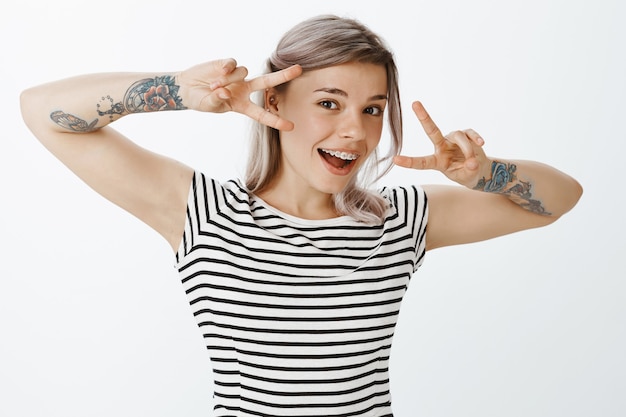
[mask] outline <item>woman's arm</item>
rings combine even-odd
[[[505,161],[499,160],[492,162],[491,176],[480,179],[474,189],[455,186],[441,186],[435,185],[423,186],[429,199],[429,217],[427,243],[428,249],[485,240],[523,230],[549,225],[574,207],[583,192],[579,184],[569,176],[549,166],[531,161]]]
[[[396,164],[417,169],[436,169],[464,187],[435,185],[424,186],[429,200],[429,217],[427,239],[427,249],[479,241],[523,230],[548,225],[574,207],[582,193],[582,188],[573,178],[550,166],[533,161],[511,161],[488,158],[482,150],[483,139],[472,130],[454,132],[444,137],[421,104],[417,101],[412,108],[435,146],[435,154],[424,157],[396,157]]]
[[[192,174],[192,169],[171,159],[153,153],[135,144],[107,125],[121,117],[134,113],[185,109],[173,74],[112,73],[85,75],[66,79],[31,88],[21,94],[21,107],[24,121],[36,137],[47,149],[93,189],[112,202],[128,211],[153,228],[176,250],[184,225],[184,212],[186,205],[186,195]]]
[[[182,234],[189,183],[193,174],[192,169],[176,161],[149,151],[137,145],[109,126],[111,122],[125,116],[137,113],[190,109],[215,112],[236,111],[247,115],[270,125],[288,129],[291,124],[252,104],[250,94],[256,90],[270,87],[297,77],[302,71],[297,67],[245,81],[247,70],[230,58],[202,64],[179,73],[116,73],[84,75],[37,86],[24,91],[21,96],[21,108],[25,123],[43,145],[94,190],[151,226],[167,240],[176,251]]]

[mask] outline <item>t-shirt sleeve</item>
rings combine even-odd
[[[410,244],[413,251],[413,273],[422,265],[426,250],[426,234],[428,219],[428,204],[426,195],[423,189],[417,186],[410,186],[408,187],[396,187],[383,189],[382,193],[384,198],[388,200],[391,208],[391,213],[388,217],[386,223],[386,228],[393,228],[397,233],[397,239],[405,239],[406,244]]]
[[[426,193],[421,187],[416,187],[412,187],[415,198],[415,207],[414,212],[416,221],[414,227],[415,227],[414,232],[416,236],[416,262],[414,272],[422,265],[426,250],[426,237],[429,209]]]
[[[217,183],[200,172],[195,171],[190,185],[187,204],[185,225],[182,238],[176,254],[176,262],[178,263],[186,256],[190,253],[197,241],[202,224],[207,222],[209,217],[209,208],[212,204],[211,201],[213,194],[208,191],[215,187]]]

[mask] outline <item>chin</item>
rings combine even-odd
[[[345,190],[349,183],[350,183],[349,179],[343,179],[339,180],[335,179],[331,179],[323,183],[313,184],[314,188],[324,193],[333,195],[338,194]]]

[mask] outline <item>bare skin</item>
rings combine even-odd
[[[294,130],[280,132],[281,148],[281,159],[280,168],[268,187],[259,194],[261,198],[275,207],[294,216],[312,219],[337,217],[332,195],[342,191],[379,143],[382,129],[387,87],[385,67],[372,64],[348,63],[318,70],[309,71],[291,82],[280,93],[271,89],[267,92],[268,100],[267,107],[270,112],[295,123]],[[339,170],[328,165],[320,154],[321,150],[351,154],[355,158],[343,169]]]
[[[394,161],[397,165],[418,170],[434,169],[442,173],[451,180],[465,186],[429,185],[423,186],[428,196],[430,205],[427,242],[427,249],[480,241],[527,229],[545,226],[555,221],[574,206],[582,194],[582,188],[573,178],[547,165],[531,161],[508,161],[487,157],[483,149],[484,139],[474,130],[455,131],[444,136],[421,103],[415,101],[412,107],[425,132],[435,147],[434,154],[421,157],[397,156]],[[485,187],[504,167],[506,182],[498,187]]]
[[[201,64],[179,73],[161,74],[96,74],[58,81],[27,90],[21,96],[22,112],[25,122],[37,138],[58,158],[97,192],[142,220],[165,238],[175,252],[178,248],[184,226],[187,196],[193,170],[184,164],[140,147],[109,126],[111,122],[132,113],[184,109],[219,113],[229,111],[238,112],[279,130],[286,137],[297,128],[291,119],[304,123],[310,110],[304,107],[281,108],[287,96],[276,95],[278,105],[268,111],[249,101],[251,93],[294,80],[298,82],[302,71],[298,66],[247,80],[247,70],[230,58]],[[513,161],[487,157],[483,149],[484,140],[473,130],[456,131],[444,136],[420,102],[415,102],[412,109],[434,146],[433,155],[415,157],[399,156],[395,158],[396,165],[417,170],[437,170],[461,186],[425,185],[430,209],[427,238],[427,249],[478,241],[549,224],[571,209],[581,196],[582,188],[573,178],[547,165],[529,161]],[[369,153],[372,145],[380,140],[380,131],[371,118],[373,107],[385,107],[381,97],[380,69],[359,67],[359,85],[377,86],[361,95],[351,83],[350,72],[337,71],[332,67],[335,91],[347,93],[335,107],[328,107],[338,123],[326,125],[324,147],[349,151]],[[327,206],[334,182],[331,176],[324,187],[308,180],[307,192],[298,194],[300,200],[317,201],[326,218],[335,213]],[[286,181],[282,176],[273,189],[277,195],[289,195],[303,182]],[[351,123],[362,128],[350,145],[337,145],[345,134],[345,127]],[[298,206],[298,201],[284,202],[286,212]],[[311,212],[296,215],[312,217]]]
[[[107,97],[113,98],[113,104],[124,102],[138,81],[146,80],[143,84],[153,84],[154,74],[117,73],[80,76],[47,84],[24,91],[21,96],[22,114],[27,125],[44,146],[93,189],[109,200],[132,214],[153,228],[166,239],[175,252],[178,248],[184,226],[187,196],[193,169],[177,161],[142,148],[108,125],[113,121],[132,113],[127,110],[115,112],[115,106],[105,109],[100,102],[110,102]],[[291,80],[301,74],[301,69],[296,66],[286,70],[246,80],[247,70],[231,59],[224,59],[195,66],[178,74],[169,74],[178,88],[179,108],[160,108],[151,111],[191,109],[214,112],[235,111],[279,129],[288,130],[294,127],[291,123],[255,105],[250,99],[250,93]]]

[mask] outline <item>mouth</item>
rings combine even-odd
[[[352,165],[358,159],[360,155],[356,153],[319,148],[318,152],[324,161],[326,161],[329,165],[337,170],[344,171]]]

